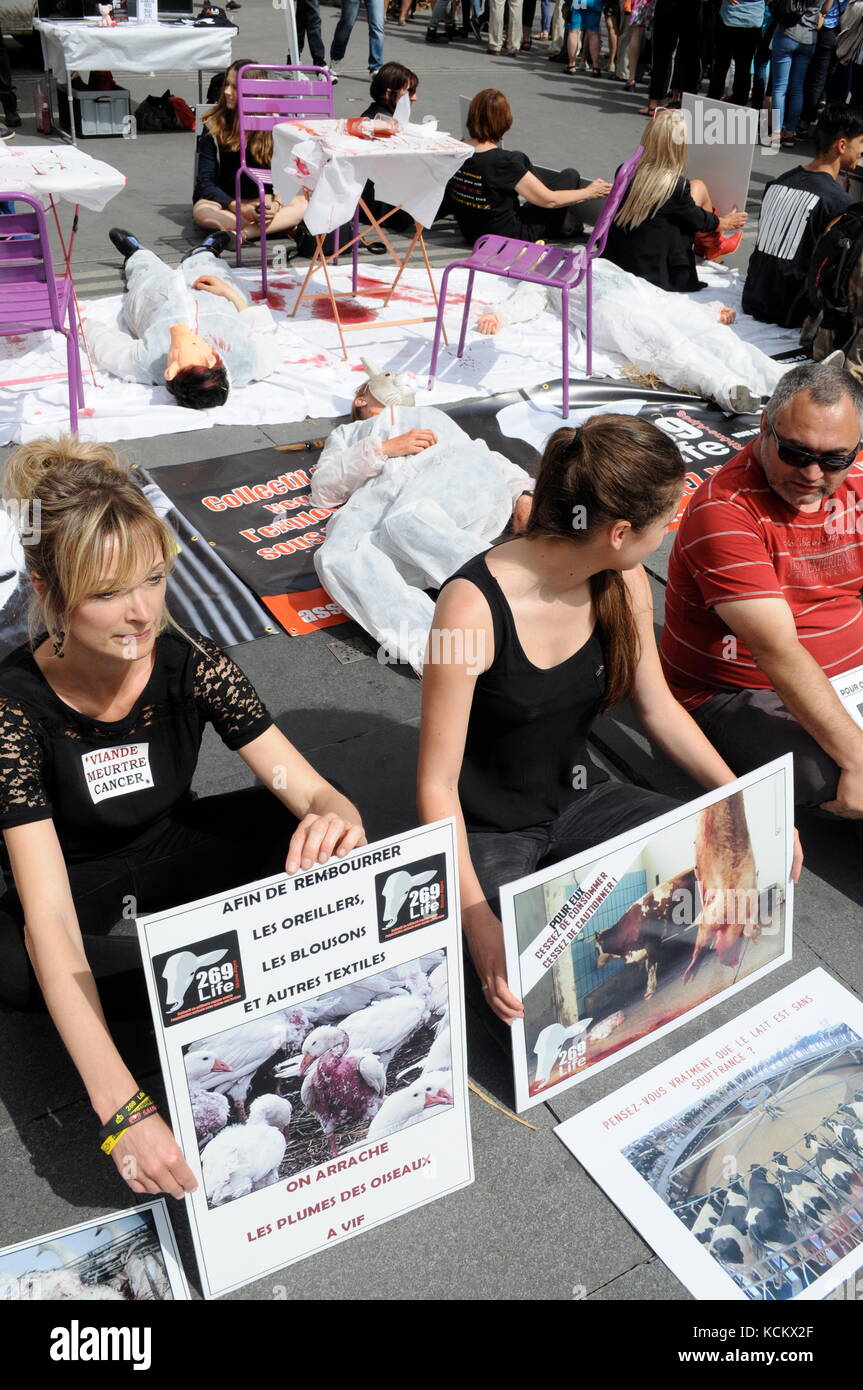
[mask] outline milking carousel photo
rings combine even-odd
[[[518,1109],[536,1104],[663,1033],[791,958],[791,758],[776,761],[725,787],[576,858],[541,871],[501,891],[509,980],[524,1002],[525,1018],[512,1027]]]
[[[557,1130],[630,1216],[644,1235],[697,1296],[773,1301],[822,1296],[863,1262],[863,1010],[855,998],[819,969]],[[589,1137],[600,1115],[615,1156],[601,1155]]]

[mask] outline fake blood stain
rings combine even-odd
[[[260,303],[265,300],[269,308],[280,311],[285,310],[286,306],[285,296],[277,290],[270,289],[265,297],[262,291],[253,291],[251,296],[254,302]]]
[[[368,323],[374,321],[378,315],[378,310],[373,307],[364,306],[350,300],[344,300],[339,303],[338,310],[340,320],[344,323]],[[312,309],[312,317],[319,320],[336,321],[332,303],[328,298],[321,298],[314,301]]]

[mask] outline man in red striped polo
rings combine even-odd
[[[661,654],[669,685],[738,775],[790,750],[795,756],[795,802],[849,817],[863,817],[863,733],[845,711],[829,680],[863,663],[863,464],[863,391],[839,359],[797,366],[783,377],[761,416],[760,435],[698,488],[686,509],[670,558]]]

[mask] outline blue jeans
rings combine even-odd
[[[782,133],[793,135],[796,131],[802,108],[804,93],[804,80],[815,51],[815,43],[805,45],[790,39],[782,29],[777,29],[772,42],[772,65],[773,77],[772,106],[777,112]]]
[[[364,0],[367,14],[369,31],[369,54],[368,65],[370,71],[378,69],[384,63],[384,0]],[[333,37],[330,53],[330,61],[338,63],[344,58],[350,36],[358,16],[361,0],[342,0],[340,18]]]

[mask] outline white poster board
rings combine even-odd
[[[859,727],[863,728],[863,665],[858,667],[831,679],[831,683],[846,711]]]
[[[160,1199],[33,1238],[0,1250],[0,1300],[54,1301],[60,1300],[128,1302],[186,1300],[190,1298],[164,1199]]]
[[[503,887],[500,893],[509,985],[524,1004],[525,1016],[511,1026],[517,1110],[540,1103],[661,1037],[791,958],[793,826],[793,759],[787,755],[743,777],[598,846]]]
[[[139,934],[172,1123],[200,1186],[186,1200],[205,1297],[215,1297],[469,1184],[473,1179],[467,1096],[460,924],[453,821],[447,821],[388,839],[294,876],[282,875],[138,921]]]
[[[859,1146],[863,1133],[863,1004],[820,967],[558,1127],[555,1132],[695,1298],[762,1301],[822,1299],[863,1264],[863,1161]]]
[[[682,109],[686,123],[688,154],[687,178],[700,178],[707,186],[715,209],[721,217],[735,208],[745,212],[758,129],[759,114],[756,110],[684,92],[682,99]]]

